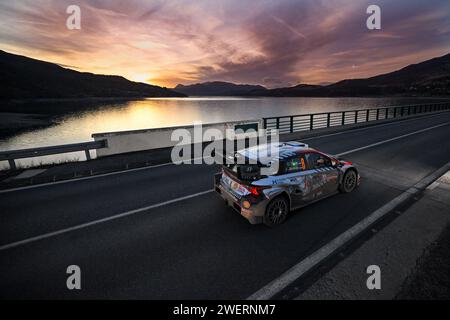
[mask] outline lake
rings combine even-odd
[[[189,125],[196,121],[209,123],[238,120],[249,120],[263,117],[369,108],[435,102],[440,99],[424,98],[251,98],[229,97],[192,97],[188,98],[150,98],[132,101],[90,101],[92,100],[37,102],[33,103],[33,110],[64,110],[65,105],[72,105],[67,109],[74,110],[73,105],[79,106],[79,111],[66,113],[56,117],[55,125],[23,133],[4,139],[0,139],[0,151],[90,141],[92,133],[164,127],[183,125]],[[39,160],[21,160],[19,165],[30,165],[32,161],[34,164],[75,159],[84,160],[84,155],[81,153],[46,157]],[[4,168],[8,164],[2,162],[0,168]],[[27,108],[22,104],[21,109]]]

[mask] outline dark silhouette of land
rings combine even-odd
[[[183,93],[190,96],[240,96],[249,94],[254,91],[264,91],[268,90],[264,87],[259,85],[237,84],[227,82],[217,81],[211,82],[199,83],[191,85],[184,85],[180,84],[176,86],[173,90]]]
[[[435,58],[416,64],[410,65],[399,70],[393,72],[372,77],[365,79],[349,79],[325,86],[315,85],[301,84],[291,87],[271,89],[267,89],[261,86],[243,85],[236,85],[232,83],[216,82],[210,82],[184,86],[179,84],[174,90],[185,93],[189,95],[214,96],[218,95],[229,96],[237,95],[242,96],[292,97],[351,97],[374,96],[416,96],[420,97],[435,96],[450,96],[450,53],[441,57]]]
[[[450,96],[450,54],[408,66],[393,72],[364,79],[349,79],[325,86],[317,85],[300,84],[292,87],[268,89],[260,85],[240,84],[219,81],[200,83],[189,85],[177,85],[174,89],[170,89],[148,84],[129,81],[123,77],[111,75],[99,75],[67,69],[55,64],[9,53],[0,50],[0,99],[9,100],[13,99],[76,98],[123,98],[160,97],[211,96],[256,96],[279,97],[314,97],[389,96]]]
[[[183,97],[186,95],[162,87],[130,81],[121,76],[105,75],[98,75],[90,73],[80,72],[64,68],[56,64],[8,53],[0,50],[0,99],[70,98],[89,98],[93,97],[124,98],[149,97]]]

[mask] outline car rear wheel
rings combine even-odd
[[[267,205],[264,217],[263,218],[263,223],[268,226],[271,227],[278,225],[284,222],[289,212],[289,205],[287,200],[284,196],[280,196],[275,198]]]
[[[352,170],[349,170],[345,173],[340,186],[340,191],[343,193],[349,193],[353,191],[356,188],[357,184],[357,175],[356,171]]]

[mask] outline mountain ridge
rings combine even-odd
[[[148,97],[185,97],[185,95],[166,88],[148,84],[131,81],[121,76],[113,75],[102,75],[86,72],[81,72],[66,68],[54,63],[48,62],[10,53],[0,50],[0,68],[2,71],[0,75],[0,99],[35,99],[58,98],[125,98]]]
[[[198,83],[190,85],[186,85],[178,84],[173,90],[183,93],[190,96],[222,96],[245,95],[255,90],[267,90],[266,88],[260,85],[241,84],[237,84],[229,82],[221,81],[210,81],[208,82]]]
[[[269,89],[259,85],[244,85],[242,86],[254,87],[249,90],[243,90],[238,94],[228,94],[224,91],[222,95],[256,96],[275,97],[338,97],[395,95],[404,96],[450,96],[450,53],[445,55],[409,65],[397,70],[367,78],[355,79],[346,79],[327,85],[320,85],[300,84],[290,87],[284,87]],[[218,83],[222,83],[219,81],[211,82],[199,83],[192,85],[177,85],[174,90],[184,89],[190,87],[201,88],[203,84]],[[208,92],[203,92],[205,96],[209,95]],[[230,86],[234,83],[226,83]],[[200,90],[196,93],[202,93]]]

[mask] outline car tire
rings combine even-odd
[[[266,208],[265,213],[263,218],[263,222],[266,226],[273,227],[280,224],[284,222],[289,212],[289,204],[287,199],[283,196],[279,196],[270,201]]]
[[[349,193],[353,191],[356,188],[357,184],[357,172],[354,170],[347,170],[343,177],[342,181],[339,187],[340,192],[343,193]]]

